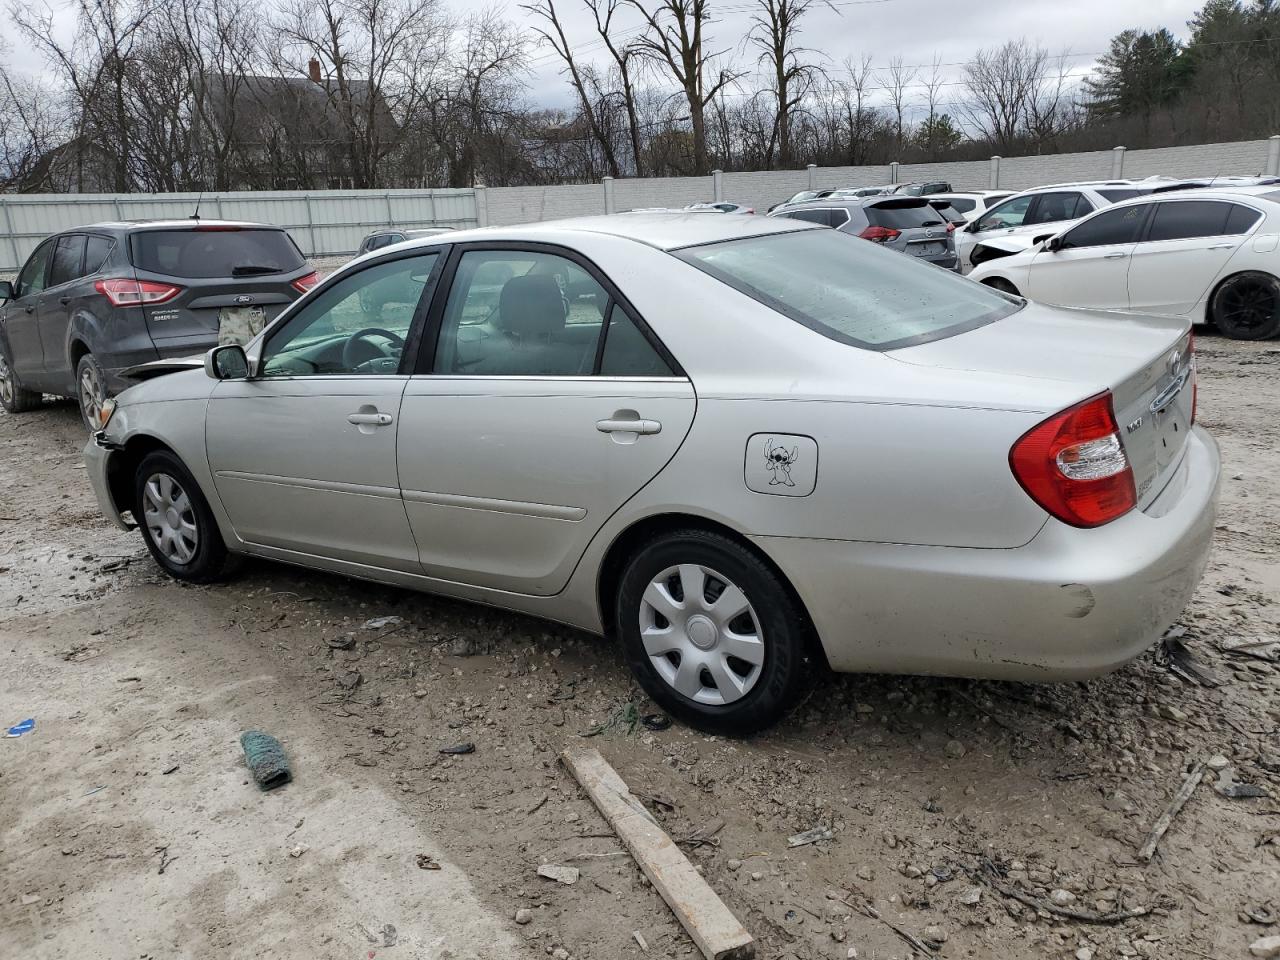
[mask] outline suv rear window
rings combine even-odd
[[[911,202],[893,201],[867,206],[865,212],[871,225],[875,225],[899,230],[943,225],[944,221],[939,213],[925,199]]]
[[[264,275],[294,271],[303,266],[305,260],[286,231],[272,228],[198,228],[145,230],[134,232],[129,239],[132,264],[140,270],[178,277],[205,279],[221,277]]]
[[[838,231],[804,230],[690,247],[675,252],[676,256],[776,311],[833,340],[863,348],[887,350],[945,338],[1008,316],[1021,308],[1021,303],[952,273]]]

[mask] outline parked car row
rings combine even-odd
[[[884,195],[834,201],[769,217],[641,213],[450,233],[386,246],[347,264],[289,307],[246,344],[219,345],[189,369],[151,378],[103,404],[100,428],[84,451],[88,475],[104,512],[123,528],[137,527],[156,564],[177,579],[202,583],[221,576],[235,555],[251,555],[495,605],[614,636],[643,689],[668,712],[702,728],[741,735],[774,722],[810,683],[810,667],[1036,680],[1083,678],[1114,669],[1145,651],[1179,615],[1203,573],[1214,527],[1219,461],[1215,443],[1195,422],[1195,376],[1189,320],[1065,310],[1028,301],[929,265],[954,263],[953,233],[926,197]],[[804,220],[822,212],[835,230]]]

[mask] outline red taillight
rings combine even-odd
[[[1008,460],[1015,477],[1032,499],[1059,520],[1076,527],[1096,527],[1115,519],[1133,508],[1137,501],[1133,473],[1122,444],[1114,414],[1111,393],[1107,391],[1059,413],[1030,430],[1014,444]]]
[[[167,302],[180,293],[182,288],[174,285],[151,281],[142,281],[126,279],[103,279],[95,282],[95,290],[106,296],[113,306],[157,305]]]
[[[884,243],[888,241],[893,240],[900,236],[901,231],[881,226],[869,226],[857,235],[858,237],[880,243]]]
[[[300,292],[305,294],[319,282],[320,278],[317,272],[314,271],[304,276],[296,279],[292,282],[292,286]]]
[[[953,222],[948,222],[946,226],[946,233],[953,233],[956,229],[956,224]]]

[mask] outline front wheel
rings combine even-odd
[[[1249,272],[1230,277],[1214,292],[1209,313],[1210,319],[1226,337],[1242,340],[1266,340],[1280,335],[1280,279],[1263,272]]]
[[[776,723],[794,701],[804,678],[808,620],[782,579],[753,552],[729,538],[709,531],[690,529],[659,536],[641,548],[628,565],[618,586],[615,627],[631,668],[650,697],[675,716],[696,727],[715,733],[747,735]]]
[[[198,485],[178,457],[167,451],[156,451],[144,457],[136,472],[135,485],[134,515],[149,551],[157,563],[174,578],[196,583],[207,583],[220,579],[230,566],[230,558],[211,510]]]

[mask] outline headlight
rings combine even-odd
[[[98,421],[97,428],[101,430],[105,429],[115,411],[117,404],[116,400],[108,398],[102,404],[98,416]]]

